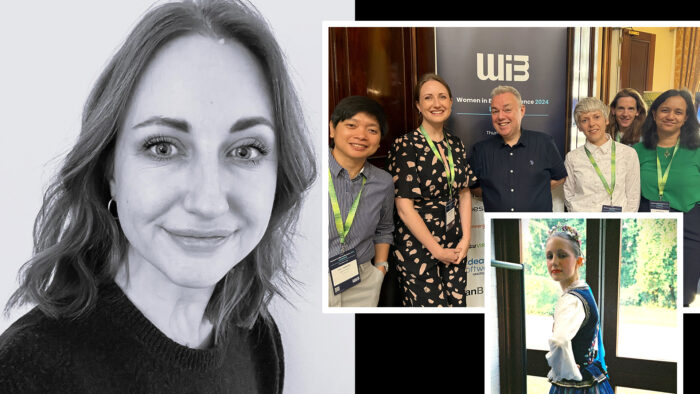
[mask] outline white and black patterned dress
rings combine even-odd
[[[473,184],[476,180],[469,167],[464,146],[460,139],[448,132],[444,132],[451,147],[455,170],[452,193],[456,203],[456,221],[453,228],[447,232],[445,224],[445,206],[450,197],[450,191],[444,165],[435,155],[420,131],[415,130],[396,139],[388,154],[388,171],[393,177],[396,197],[412,199],[415,208],[420,214],[428,229],[443,248],[455,248],[462,236],[458,194],[464,188]],[[433,257],[431,253],[418,241],[398,216],[395,220],[394,258],[395,256],[403,293],[402,301],[404,306],[465,306],[466,280],[466,258],[458,264],[446,265]],[[441,146],[447,158],[447,146],[444,139],[435,143],[436,147]]]

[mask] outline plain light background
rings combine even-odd
[[[44,190],[79,133],[82,108],[94,81],[135,24],[153,3],[147,0],[100,1],[88,0],[58,2],[44,1],[4,3],[0,8],[0,148],[0,251],[0,307],[4,305],[17,286],[16,275],[19,268],[31,255],[33,221],[40,207]],[[297,293],[289,292],[289,303],[276,299],[272,309],[282,333],[285,350],[285,393],[354,393],[354,315],[321,314],[321,286],[318,273],[322,258],[322,230],[327,229],[321,219],[321,185],[317,180],[308,197],[300,220],[295,262],[291,273],[305,284]],[[322,124],[322,20],[354,20],[354,2],[347,0],[328,2],[317,0],[282,2],[271,0],[252,0],[254,4],[268,20],[285,54],[300,96],[317,154],[320,174],[322,153],[326,145],[325,128]],[[0,333],[25,311],[15,311],[8,317],[0,317]]]

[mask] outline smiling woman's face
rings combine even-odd
[[[116,142],[113,174],[110,180],[111,193],[117,204],[119,222],[129,243],[129,272],[153,267],[167,280],[177,285],[192,288],[211,288],[234,266],[253,250],[266,231],[272,210],[276,187],[277,161],[273,112],[266,79],[259,64],[242,44],[231,40],[221,41],[198,35],[189,35],[172,40],[160,49],[145,70],[133,93]]]

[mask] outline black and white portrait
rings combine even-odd
[[[4,192],[1,199],[3,265],[0,277],[0,301],[6,309],[0,324],[0,392],[17,392],[353,392],[353,316],[321,315],[318,269],[322,251],[319,170],[324,140],[321,136],[321,21],[352,17],[352,3],[296,2],[211,0],[145,1],[77,1],[3,5],[1,82],[4,122],[1,173]]]

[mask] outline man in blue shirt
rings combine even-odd
[[[552,212],[552,198],[551,189],[563,183],[567,175],[563,160],[551,136],[540,132],[523,130],[521,124],[525,111],[520,94],[515,88],[508,86],[499,86],[491,92],[491,113],[493,125],[498,134],[487,138],[475,144],[470,155],[470,165],[477,178],[474,194],[483,196],[484,210],[488,212]]]
[[[377,151],[382,137],[387,131],[385,115],[380,105],[374,100],[361,96],[351,96],[340,101],[334,109],[330,122],[331,149],[329,155],[329,306],[376,307],[378,303],[382,282],[388,268],[387,260],[390,246],[393,242],[393,230],[394,184],[389,173],[368,163],[367,159]]]

